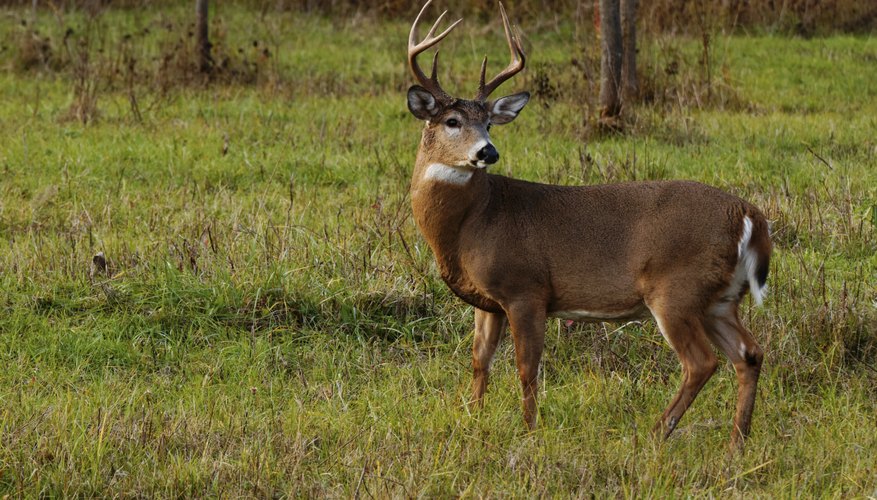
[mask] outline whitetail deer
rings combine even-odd
[[[492,358],[508,323],[511,328],[517,367],[523,390],[523,415],[530,429],[536,420],[537,375],[543,349],[546,317],[593,321],[620,320],[653,316],[663,336],[677,354],[683,369],[682,385],[653,430],[667,437],[719,364],[710,343],[722,350],[735,365],[739,388],[731,445],[740,446],[749,431],[763,353],[750,332],[739,321],[738,306],[748,289],[759,303],[765,291],[771,247],[767,222],[761,212],[749,203],[717,189],[691,181],[641,182],[575,187],[538,184],[486,173],[486,168],[500,159],[489,135],[490,126],[511,122],[528,102],[529,94],[524,92],[488,101],[488,97],[497,87],[523,69],[526,61],[519,37],[513,34],[503,6],[499,6],[512,61],[500,74],[485,84],[486,57],[482,64],[480,84],[474,100],[454,98],[441,89],[436,76],[437,54],[433,60],[432,76],[428,79],[415,60],[420,53],[442,41],[460,20],[436,36],[435,32],[445,13],[440,16],[423,41],[418,42],[417,25],[430,2],[426,3],[414,22],[409,35],[408,63],[419,84],[408,89],[408,108],[418,118],[425,121],[411,184],[411,200],[416,223],[434,253],[442,278],[456,295],[475,307],[475,335],[473,349],[473,401],[482,404]]]

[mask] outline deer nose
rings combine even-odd
[[[499,154],[495,147],[491,144],[488,144],[477,152],[476,156],[478,160],[483,162],[489,165],[496,163],[499,159]]]

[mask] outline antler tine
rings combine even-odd
[[[480,73],[479,93],[480,93],[484,86],[486,70],[487,62],[488,62],[488,58],[489,57],[485,56],[482,62]]]
[[[525,66],[526,58],[520,41],[520,37],[513,34],[506,12],[502,3],[500,1],[499,5],[506,37],[510,52],[510,63],[506,68],[489,82],[485,84],[485,78],[487,58],[485,58],[482,64],[481,75],[478,92],[475,99],[479,101],[484,101],[498,87],[507,80],[522,70]]]
[[[427,78],[415,58],[421,53],[437,44],[447,36],[463,19],[459,19],[438,35],[433,35],[448,11],[445,11],[439,16],[423,40],[418,43],[417,27],[421,18],[432,0],[428,0],[416,18],[409,33],[408,52],[408,58],[409,66],[418,82],[438,99],[448,102],[453,99],[440,87],[437,78],[437,70],[438,52],[434,55],[431,78]]]

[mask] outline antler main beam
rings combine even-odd
[[[485,101],[493,91],[524,68],[526,60],[524,52],[520,41],[520,37],[513,34],[504,6],[500,1],[499,5],[502,17],[503,25],[510,52],[511,61],[506,68],[489,82],[485,84],[485,75],[486,71],[487,57],[484,58],[481,69],[481,73],[479,87],[475,100],[478,101]]]
[[[428,0],[423,7],[413,23],[409,36],[408,49],[408,62],[413,74],[420,84],[439,100],[447,103],[454,99],[440,87],[437,78],[437,72],[438,50],[433,59],[431,77],[427,78],[415,58],[421,53],[437,44],[447,36],[463,19],[459,19],[438,35],[433,35],[447,12],[443,12],[438,18],[423,40],[418,43],[417,26],[424,12],[432,1]]]

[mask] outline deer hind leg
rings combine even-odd
[[[473,344],[473,354],[472,365],[473,369],[472,402],[479,406],[483,406],[483,398],[488,382],[490,367],[497,348],[507,325],[507,319],[504,313],[491,313],[475,308],[475,334]]]
[[[539,366],[544,345],[546,314],[544,305],[524,304],[506,308],[515,347],[516,364],[523,391],[523,410],[524,420],[530,429],[535,428],[537,408],[536,402]]]
[[[741,324],[737,312],[737,302],[724,302],[713,307],[708,318],[707,333],[712,342],[726,354],[733,364],[738,382],[738,393],[736,411],[731,439],[731,449],[741,448],[749,434],[756,395],[757,384],[763,359],[763,352],[750,332]]]
[[[702,320],[697,314],[683,315],[679,314],[676,309],[651,307],[652,312],[664,337],[675,351],[682,366],[683,375],[680,389],[665,410],[652,431],[666,439],[677,426],[682,417],[699,392],[716,370],[718,361],[706,337]]]

